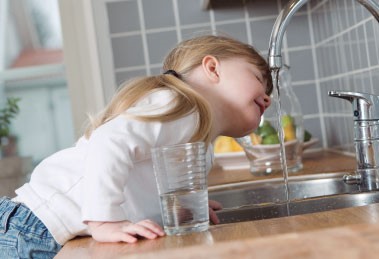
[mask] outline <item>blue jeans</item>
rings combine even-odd
[[[31,210],[22,204],[13,202],[8,197],[0,198],[0,258],[8,259],[19,258],[41,258],[39,259],[53,258],[58,252],[63,247],[56,242],[46,227],[31,211]]]

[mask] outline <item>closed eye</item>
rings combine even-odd
[[[263,79],[262,79],[258,76],[257,75],[255,76],[258,81],[263,84]]]
[[[267,86],[262,78],[256,75],[255,74],[256,79],[265,87],[265,93],[269,96],[270,96],[272,92],[272,88],[267,88]]]

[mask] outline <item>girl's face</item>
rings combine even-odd
[[[217,105],[221,112],[216,117],[225,121],[223,124],[223,130],[222,135],[228,135],[234,137],[239,137],[247,135],[256,129],[259,125],[261,116],[265,110],[270,104],[270,98],[266,93],[266,83],[263,79],[262,74],[255,66],[243,58],[231,58],[233,59],[221,60],[219,64],[219,74],[220,78],[219,85],[217,92],[220,98],[220,105]]]

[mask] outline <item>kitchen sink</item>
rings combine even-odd
[[[375,191],[371,192],[361,192],[359,186],[355,184],[350,185],[343,182],[342,178],[346,173],[319,174],[308,176],[297,176],[289,177],[288,182],[288,202],[286,190],[283,179],[279,178],[273,179],[215,186],[209,188],[209,199],[218,201],[223,204],[223,209],[217,212],[219,218],[221,223],[227,223],[283,217],[318,212],[351,207],[362,206],[374,203],[379,203],[379,192]]]

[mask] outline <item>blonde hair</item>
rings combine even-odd
[[[163,64],[163,71],[174,70],[179,74],[179,78],[171,74],[164,74],[139,78],[129,81],[122,86],[102,113],[90,120],[90,124],[85,131],[85,135],[88,139],[91,134],[96,128],[118,116],[142,98],[151,92],[163,89],[169,89],[176,93],[174,104],[171,109],[162,114],[137,116],[136,119],[144,121],[171,121],[177,119],[194,112],[198,112],[198,120],[194,134],[189,142],[199,141],[210,142],[210,134],[212,123],[212,115],[207,101],[186,83],[186,79],[191,71],[202,64],[203,59],[206,55],[210,55],[220,60],[236,57],[243,57],[249,62],[258,68],[267,82],[267,93],[270,94],[272,89],[272,82],[269,69],[267,63],[253,47],[249,45],[225,36],[206,35],[193,38],[182,42],[175,47],[167,56]]]

